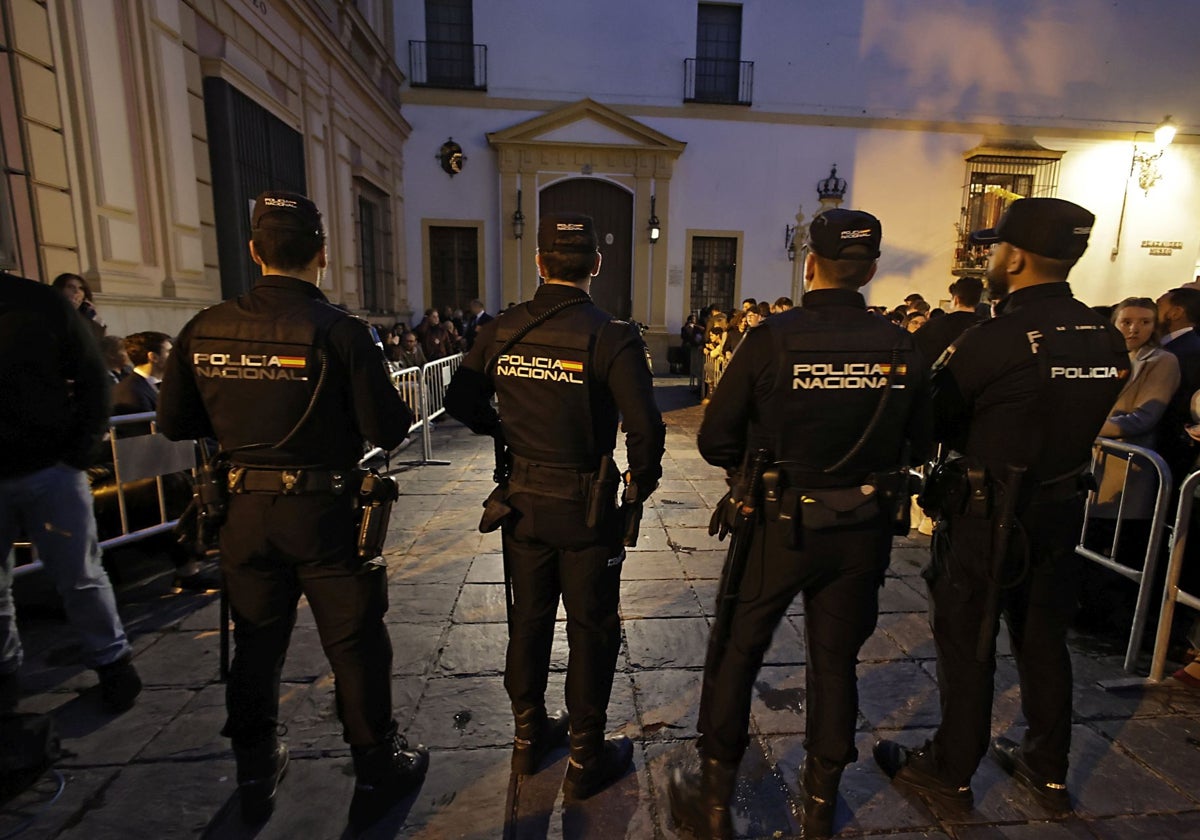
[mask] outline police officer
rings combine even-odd
[[[507,483],[498,490],[512,511],[504,520],[502,536],[506,574],[511,590],[505,682],[516,724],[512,768],[518,774],[535,772],[546,753],[570,733],[570,759],[562,790],[568,799],[585,799],[625,774],[632,763],[632,742],[623,736],[605,740],[607,709],[620,641],[618,612],[620,575],[624,557],[623,524],[614,505],[619,476],[611,462],[620,414],[626,435],[630,503],[639,504],[651,494],[660,477],[666,430],[655,402],[646,348],[635,326],[614,319],[591,302],[590,287],[602,260],[592,218],[579,215],[544,215],[539,223],[537,266],[543,281],[532,300],[511,308],[480,328],[477,341],[450,383],[445,399],[447,411],[479,434],[503,435],[511,461]],[[566,687],[567,712],[547,715],[545,697],[554,624],[560,594],[566,610],[569,654]],[[496,393],[501,411],[499,417],[489,401]]]
[[[728,807],[741,757],[747,747],[751,691],[772,635],[797,593],[804,596],[808,646],[806,756],[802,777],[805,837],[825,837],[831,832],[837,789],[844,766],[858,757],[854,745],[857,712],[856,663],[858,651],[876,627],[879,591],[888,564],[895,516],[907,499],[906,445],[918,461],[928,443],[929,419],[924,367],[909,333],[867,311],[860,289],[875,275],[881,238],[881,222],[866,212],[836,209],[815,216],[809,232],[811,250],[803,264],[807,289],[799,307],[774,315],[746,337],[713,395],[699,432],[699,451],[708,462],[732,471],[756,450],[769,453],[764,493],[745,501],[757,510],[739,588],[731,592],[727,567],[705,668],[699,715],[701,772],[675,770],[669,789],[674,823],[704,838],[733,837]],[[722,601],[735,600],[728,624],[720,618]]]
[[[256,198],[249,251],[264,275],[251,292],[201,312],[181,332],[160,388],[158,419],[162,433],[173,439],[215,437],[228,461],[229,512],[220,533],[221,566],[235,624],[235,654],[226,690],[227,719],[223,732],[233,742],[243,817],[255,823],[271,815],[276,787],[287,769],[288,749],[276,739],[280,675],[301,593],[307,598],[336,680],[336,705],[357,775],[349,822],[358,831],[376,820],[425,776],[428,751],[409,748],[391,713],[391,647],[384,621],[387,579],[383,561],[360,562],[356,548],[356,503],[362,475],[355,470],[365,438],[388,450],[406,436],[413,415],[392,386],[366,324],[329,303],[318,287],[327,265],[324,224],[317,206],[300,194],[268,191]]]
[[[927,579],[931,594],[931,622],[937,653],[942,722],[932,740],[915,749],[884,740],[875,746],[875,760],[897,784],[963,810],[973,805],[970,781],[989,744],[998,612],[1005,614],[1017,663],[1027,729],[1020,744],[1001,736],[991,741],[992,756],[1043,806],[1054,813],[1070,810],[1066,779],[1071,732],[1072,672],[1065,636],[1074,609],[1073,550],[1080,532],[1091,447],[1130,369],[1123,339],[1112,326],[1072,296],[1066,277],[1086,248],[1095,217],[1081,206],[1057,198],[1030,198],[1014,201],[995,228],[975,233],[976,242],[993,244],[986,276],[992,299],[1001,300],[994,319],[977,324],[948,349],[934,370],[935,437],[952,453],[952,460],[936,470],[927,495],[940,512]]]

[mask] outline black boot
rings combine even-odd
[[[578,800],[587,799],[625,775],[632,766],[633,746],[629,738],[618,736],[605,740],[602,732],[570,733],[570,757],[563,785],[564,798]]]
[[[252,825],[264,822],[272,815],[278,785],[286,773],[289,760],[288,748],[273,736],[247,748],[233,745],[237,766],[237,778],[242,817],[245,822]]]
[[[729,805],[736,783],[738,763],[726,762],[713,758],[702,758],[699,771],[674,768],[669,785],[669,795],[672,818],[677,830],[690,832],[702,840],[730,840],[734,837]]]
[[[352,747],[352,755],[356,776],[356,784],[349,814],[350,826],[357,835],[381,819],[394,805],[423,782],[429,763],[428,749],[420,745],[410,750],[407,740],[394,726],[382,742],[370,747]]]
[[[543,759],[553,749],[563,743],[568,733],[568,712],[560,710],[552,717],[548,717],[544,708],[540,707],[515,716],[515,733],[511,764],[512,772],[521,775],[530,775],[537,772]]]
[[[111,713],[119,713],[129,710],[133,705],[143,686],[137,671],[132,662],[132,653],[127,653],[116,661],[96,668],[99,679],[101,701],[105,710]]]
[[[807,840],[814,838],[829,838],[832,834],[838,787],[843,770],[841,765],[809,755],[805,759],[801,775],[801,782],[803,790],[803,837]]]

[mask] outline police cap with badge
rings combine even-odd
[[[820,213],[814,217],[809,229],[809,248],[819,256],[832,260],[854,260],[871,261],[880,257],[881,224],[878,218],[863,211],[836,208]]]
[[[267,230],[316,236],[324,236],[324,231],[322,216],[316,205],[307,197],[297,193],[284,191],[264,191],[256,199],[252,214],[251,224],[252,230]]]
[[[1082,256],[1086,249],[1095,218],[1093,214],[1081,206],[1059,198],[1025,198],[1016,201],[1008,208],[995,227],[976,231],[970,235],[973,244],[991,244],[1005,241],[1022,250],[1051,259],[1073,261]]]
[[[595,253],[598,249],[599,243],[593,220],[590,216],[576,214],[547,214],[542,216],[539,222],[537,237],[537,245],[539,252],[572,253]]]

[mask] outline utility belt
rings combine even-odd
[[[260,493],[286,495],[340,495],[346,492],[357,492],[367,472],[359,469],[337,470],[298,468],[264,468],[235,466],[229,466],[227,482],[228,492],[232,494],[249,494]]]
[[[199,518],[198,541],[202,550],[215,549],[220,527],[226,520],[230,495],[253,494],[308,496],[334,496],[353,494],[356,511],[356,533],[357,565],[368,563],[382,555],[392,508],[399,495],[395,479],[357,468],[348,470],[265,468],[235,466],[219,460],[203,464],[198,470],[193,504]]]
[[[893,522],[896,533],[907,535],[911,473],[903,468],[869,473],[854,482],[854,477],[802,472],[773,464],[762,472],[760,499],[746,500],[741,482],[737,482],[734,488],[718,507],[710,524],[710,533],[718,533],[732,529],[731,517],[747,501],[761,510],[764,521],[792,526],[791,548],[799,548],[803,545],[802,532],[859,526],[874,522]]]
[[[952,453],[932,467],[918,500],[919,506],[937,519],[964,517],[990,519],[996,510],[999,499],[1008,492],[1018,493],[1015,509],[1018,515],[1030,506],[1068,501],[1095,489],[1094,477],[1086,465],[1060,476],[1038,483],[1023,481],[1018,487],[1010,488],[977,458]]]
[[[596,476],[597,467],[575,464],[555,463],[531,459],[512,454],[508,481],[510,493],[527,493],[550,496],[580,502],[587,501],[591,484]]]

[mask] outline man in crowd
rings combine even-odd
[[[536,772],[544,756],[570,732],[570,757],[562,789],[567,800],[586,799],[623,776],[632,765],[633,744],[624,736],[605,739],[607,712],[621,637],[618,613],[621,570],[629,535],[614,503],[619,478],[612,460],[620,418],[626,435],[628,503],[639,506],[657,488],[666,431],[654,398],[647,351],[637,328],[597,308],[588,293],[602,263],[593,219],[569,214],[546,214],[539,222],[537,264],[543,282],[532,299],[484,326],[475,345],[453,377],[444,399],[447,411],[479,434],[501,436],[509,451],[508,477],[492,497],[512,509],[502,520],[505,573],[511,589],[505,683],[516,723],[512,767],[518,775]],[[559,595],[566,610],[568,645],[566,713],[547,714],[545,696]],[[491,404],[494,393],[505,408],[501,418]]]
[[[738,485],[748,495],[737,501],[763,512],[732,539],[751,541],[743,561],[731,549],[718,598],[718,616],[710,635],[699,712],[700,773],[675,771],[669,788],[674,825],[704,838],[732,838],[729,808],[739,763],[749,743],[748,728],[752,689],[773,634],[796,595],[803,594],[808,647],[805,760],[801,775],[804,837],[828,837],[832,832],[837,792],[844,766],[856,759],[857,654],[876,627],[879,591],[888,565],[896,512],[907,509],[906,448],[917,462],[925,456],[929,435],[927,382],[911,335],[868,312],[860,290],[875,274],[881,239],[880,221],[866,212],[836,209],[815,216],[803,272],[807,288],[799,307],[773,316],[746,337],[711,399],[697,438],[700,452],[708,463],[734,471],[759,449],[767,453],[761,488],[747,487],[746,466]],[[852,367],[872,375],[846,375]]]
[[[469,315],[464,326],[463,335],[467,352],[472,348],[479,329],[494,318],[486,312],[482,301],[474,298],[469,305]]]
[[[1169,290],[1157,299],[1160,344],[1178,359],[1181,377],[1180,384],[1159,422],[1159,438],[1157,450],[1171,470],[1176,488],[1191,470],[1196,461],[1197,449],[1196,442],[1185,432],[1185,427],[1192,424],[1191,407],[1192,396],[1200,389],[1200,335],[1194,328],[1200,321],[1200,289],[1182,287]]]
[[[917,749],[884,739],[873,750],[878,765],[898,784],[956,810],[973,807],[971,779],[989,744],[999,614],[1005,615],[1017,664],[1026,732],[1019,743],[1002,736],[991,740],[990,749],[998,764],[1047,810],[1059,814],[1071,809],[1066,783],[1071,735],[1072,668],[1065,634],[1075,609],[1074,548],[1080,532],[1092,445],[1129,372],[1125,342],[1113,327],[1072,296],[1067,276],[1086,248],[1095,217],[1081,206],[1056,198],[1030,198],[1014,201],[995,228],[975,233],[973,241],[993,245],[986,274],[990,296],[1000,302],[996,317],[965,332],[936,366],[933,375],[935,436],[951,454],[935,471],[925,492],[939,521],[933,537],[929,582],[942,721],[934,737]]]
[[[86,472],[108,427],[110,381],[90,326],[64,297],[46,285],[0,273],[0,413],[0,570],[0,713],[13,710],[19,697],[18,673],[23,656],[12,595],[13,567],[12,544],[23,535],[31,540],[62,598],[67,617],[79,635],[84,663],[98,672],[102,705],[111,713],[130,709],[142,688],[108,576],[103,567]]]
[[[306,597],[335,677],[336,708],[357,776],[348,819],[354,832],[363,831],[424,780],[429,755],[423,747],[410,748],[393,716],[391,685],[392,650],[384,619],[387,608],[387,566],[357,545],[357,497],[369,487],[356,469],[365,438],[387,451],[401,444],[413,417],[393,386],[367,324],[328,303],[319,285],[327,263],[325,230],[319,209],[302,194],[268,191],[256,198],[249,253],[264,275],[249,293],[200,312],[179,334],[177,351],[170,355],[159,401],[159,428],[171,439],[215,437],[229,466],[213,478],[229,491],[226,517],[220,531],[221,567],[234,621],[235,652],[226,689],[227,720],[221,733],[233,740],[242,819],[257,824],[272,814],[276,790],[288,766],[288,748],[277,739],[280,678],[301,594]]]
[[[145,331],[125,337],[125,347],[134,370],[113,388],[113,415],[144,413],[157,410],[159,384],[166,368],[166,364],[173,345],[169,336],[163,332]]]
[[[951,344],[967,329],[980,321],[975,309],[981,299],[983,285],[979,277],[965,276],[958,279],[948,287],[951,298],[951,310],[942,317],[930,320],[915,333],[917,345],[926,363],[931,364],[937,360],[945,349]]]

